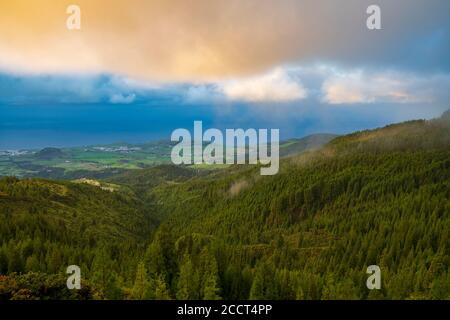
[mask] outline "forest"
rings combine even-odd
[[[411,121],[337,137],[320,149],[304,151],[281,159],[279,174],[272,176],[260,176],[260,166],[235,165],[219,170],[199,170],[189,167],[165,165],[127,172],[107,178],[102,182],[119,186],[111,191],[96,186],[72,181],[6,177],[0,178],[0,299],[315,299],[450,299],[450,112],[446,112],[440,119]],[[81,266],[82,290],[66,289],[66,267],[73,264]],[[368,265],[378,265],[381,270],[381,290],[369,290],[366,286]]]

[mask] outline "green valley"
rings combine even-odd
[[[317,139],[287,141],[279,147],[283,157],[278,175],[261,177],[258,166],[231,165],[207,170],[196,167],[151,164],[136,170],[139,151],[118,157],[114,162],[130,157],[129,167],[111,164],[112,159],[102,160],[105,150],[93,156],[96,163],[104,163],[119,171],[97,176],[83,174],[70,176],[70,181],[7,177],[0,179],[0,299],[404,299],[450,299],[450,121],[448,112],[438,119],[411,121],[337,137],[327,135]],[[30,157],[41,162],[77,158],[71,150],[49,150],[36,154],[18,156],[13,165]],[[70,263],[80,266],[83,278],[81,291],[70,291],[65,286],[65,270]],[[366,286],[368,265],[379,265],[383,281],[380,290],[369,290]],[[160,148],[158,162],[170,146]],[[78,158],[87,161],[86,155]]]

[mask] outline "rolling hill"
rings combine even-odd
[[[72,264],[80,265],[84,274],[95,283],[101,283],[100,287],[106,286],[106,273],[109,278],[121,274],[134,274],[135,257],[143,254],[145,247],[158,223],[138,199],[129,191],[124,188],[113,192],[84,183],[61,182],[39,179],[20,179],[10,177],[0,179],[0,299],[45,298],[63,299],[68,298],[85,298],[102,297],[86,283],[88,289],[78,294],[69,291],[65,286],[65,268]],[[9,277],[2,278],[1,274],[23,274],[11,282]]]
[[[107,179],[118,175],[143,176],[147,175],[145,171],[141,174],[132,172],[149,169],[159,165],[171,165],[170,151],[174,143],[163,140],[140,144],[118,143],[106,145],[98,145],[68,148],[45,148],[41,150],[18,150],[0,151],[0,176],[10,176],[55,179],[62,179],[69,180],[86,178],[91,179]],[[287,156],[300,153],[324,145],[337,135],[315,134],[302,138],[285,141],[280,144],[280,156]],[[210,166],[200,166],[194,168],[210,170]],[[227,166],[221,166],[212,169],[225,168]]]
[[[339,136],[334,134],[314,134],[298,139],[291,139],[284,142],[280,144],[280,156],[283,157],[294,155],[307,151],[317,149]]]
[[[170,299],[450,299],[450,242],[450,122],[447,115],[438,119],[411,121],[334,138],[324,146],[281,159],[279,175],[260,176],[258,166],[232,166],[219,170],[201,170],[186,167],[164,166],[128,172],[107,180],[119,187],[113,192],[90,185],[44,180],[5,178],[0,182],[1,235],[0,266],[0,298],[22,298],[21,292],[29,287],[29,272],[37,272],[45,279],[60,274],[68,263],[80,264],[85,272],[86,285],[93,293],[86,298]],[[380,267],[382,275],[382,290],[369,290],[366,286],[366,267],[374,264]],[[300,150],[305,143],[294,140],[286,150]],[[40,296],[34,290],[25,298]]]

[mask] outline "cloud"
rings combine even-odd
[[[110,101],[113,104],[129,104],[134,102],[136,98],[136,95],[134,94],[125,95],[121,94],[113,94],[110,98],[109,102]]]
[[[137,103],[151,105],[175,104],[184,105],[208,105],[212,107],[225,107],[230,104],[248,104],[265,106],[273,113],[273,105],[279,103],[295,105],[298,113],[307,104],[347,104],[351,105],[385,103],[398,104],[423,104],[441,106],[448,105],[450,98],[450,73],[417,73],[386,69],[349,69],[326,65],[309,65],[304,66],[276,68],[270,72],[257,76],[224,81],[200,83],[162,84],[157,85],[114,75],[104,75],[76,76],[48,75],[20,76],[0,73],[0,104],[77,104],[82,103],[91,104],[95,103],[126,104]]]
[[[378,0],[382,13],[382,30],[370,31],[365,27],[366,9],[372,0],[323,1],[309,0],[300,1],[294,0],[277,1],[241,0],[216,1],[204,0],[185,1],[181,0],[155,0],[151,1],[133,0],[77,0],[82,16],[81,30],[69,31],[66,27],[66,8],[69,2],[49,0],[0,0],[0,68],[9,72],[44,73],[104,73],[164,82],[210,82],[252,76],[286,64],[307,64],[313,61],[322,61],[354,67],[367,65],[429,70],[450,70],[449,12],[450,2],[437,0]]]
[[[441,74],[433,75],[414,74],[395,71],[380,71],[348,70],[346,71],[333,71],[324,81],[322,87],[322,100],[327,103],[332,104],[356,104],[379,103],[431,103],[435,102],[441,98],[444,92],[448,92],[450,88],[450,76]]]
[[[267,74],[261,76],[227,82],[223,84],[222,89],[225,96],[231,100],[237,100],[251,102],[283,102],[303,99],[307,96],[307,92],[300,82],[300,81],[289,75],[287,71],[281,68],[278,68]]]
[[[223,95],[219,88],[216,84],[195,84],[187,87],[184,97],[185,102],[192,104],[209,104],[223,101]]]
[[[83,76],[59,75],[43,75],[23,76],[4,74],[0,74],[0,103],[9,104],[77,104],[82,103],[87,104],[100,103],[129,104],[134,102],[140,97],[152,95],[156,90],[148,87],[144,87],[134,82],[130,82],[125,78],[107,75],[87,75]]]
[[[230,102],[265,103],[276,102],[288,102],[301,100],[307,97],[307,90],[302,84],[297,74],[290,69],[280,67],[262,75],[231,80],[209,83],[188,85],[186,91],[185,98],[186,102],[191,103],[210,104]]]

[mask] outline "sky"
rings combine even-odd
[[[282,139],[322,132],[340,134],[412,119],[437,117],[450,107],[450,2],[445,0],[278,0],[234,0],[222,1],[200,0],[187,1],[175,0],[73,0],[69,1],[39,0],[0,0],[0,149],[39,148],[50,146],[74,146],[122,141],[141,142],[156,139],[169,139],[171,131],[181,127],[191,129],[195,120],[203,120],[205,126],[221,128],[278,128]],[[381,10],[381,30],[369,30],[366,26],[367,6],[377,4]],[[81,30],[69,30],[65,24],[71,14],[66,12],[68,6],[74,4],[80,8]]]

